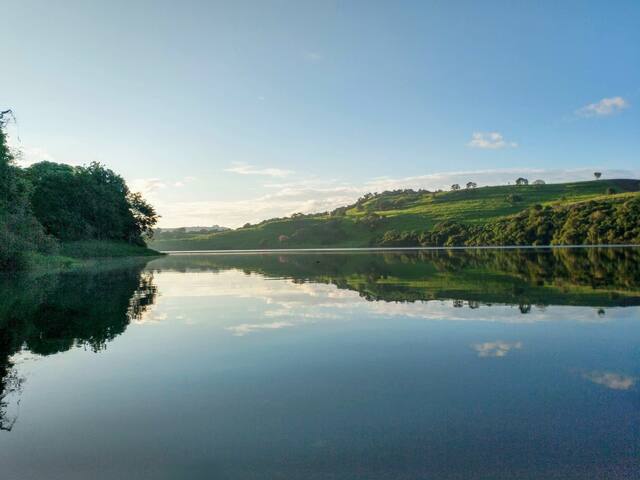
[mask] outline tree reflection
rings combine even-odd
[[[289,278],[296,282],[310,282],[334,284],[341,289],[355,290],[364,298],[371,301],[408,302],[431,300],[454,300],[454,306],[468,305],[473,308],[492,303],[514,305],[524,313],[531,311],[531,306],[562,305],[592,306],[599,308],[614,306],[640,305],[640,248],[591,248],[561,249],[519,249],[509,250],[491,249],[435,250],[384,252],[311,253],[191,256],[171,256],[154,261],[149,265],[153,268],[182,271],[238,269],[248,274],[257,273],[270,277]]]
[[[153,304],[156,294],[152,273],[143,272],[144,263],[120,268],[89,270],[48,275],[0,278],[0,429],[11,429],[14,422],[7,413],[9,397],[19,394],[23,380],[18,377],[11,360],[12,355],[26,349],[40,355],[48,355],[68,350],[73,347],[84,346],[96,352],[106,348],[108,343],[123,332],[131,321],[140,317],[149,305]]]

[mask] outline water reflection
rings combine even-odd
[[[96,478],[345,479],[561,478],[565,479],[636,478],[640,467],[640,403],[637,347],[640,336],[640,264],[637,249],[586,249],[582,250],[472,251],[441,251],[329,254],[207,255],[169,256],[139,265],[2,281],[0,292],[0,329],[4,428],[12,428],[11,409],[23,388],[20,419],[11,432],[0,432],[0,463],[9,478]],[[39,358],[29,365],[27,355]]]
[[[219,255],[188,255],[172,256],[151,263],[150,268],[182,272],[239,270],[249,274],[254,273],[273,278],[289,278],[295,281],[332,284],[341,289],[354,290],[369,301],[408,302],[446,299],[453,300],[453,307],[477,308],[481,305],[502,304],[516,305],[523,314],[529,313],[533,305],[541,307],[548,305],[615,306],[640,305],[640,248],[594,248],[590,249],[466,250],[440,250],[375,253],[347,253]]]
[[[143,271],[144,262],[124,267],[89,269],[71,273],[37,275],[25,275],[17,277],[0,277],[0,381],[0,429],[10,430],[16,418],[8,416],[6,409],[15,402],[25,379],[18,377],[10,357],[23,350],[44,356],[66,351],[74,347],[84,347],[96,352],[106,348],[107,343],[124,332],[131,320],[141,318],[149,305],[153,304],[156,293],[152,273]]]

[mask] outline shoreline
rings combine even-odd
[[[304,248],[272,249],[238,249],[216,250],[159,250],[160,254],[173,255],[207,255],[252,254],[297,253],[329,253],[372,252],[417,251],[460,250],[516,250],[520,249],[533,250],[576,249],[603,248],[640,248],[640,244],[591,244],[589,245],[541,245],[535,246],[531,245],[487,246],[461,246],[439,247],[354,247]]]

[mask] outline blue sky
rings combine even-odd
[[[521,174],[550,181],[588,178],[595,168],[609,176],[640,175],[640,2],[598,2],[330,1],[124,2],[36,2],[4,2],[0,107],[14,109],[19,121],[11,130],[13,144],[23,150],[23,164],[44,159],[77,164],[99,160],[122,174],[135,189],[142,190],[162,213],[161,226],[224,224],[231,226],[294,212],[324,210],[350,201],[367,191],[401,187],[442,188],[454,182],[504,183]]]

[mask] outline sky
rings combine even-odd
[[[159,209],[161,227],[222,225],[232,227],[294,212],[324,211],[351,202],[366,192],[398,188],[446,188],[453,183],[504,184],[520,176],[552,182],[590,179],[596,169],[608,177],[640,177],[640,3],[636,1],[328,1],[109,1],[0,1],[4,37],[1,42],[0,109],[13,108],[18,123],[10,126],[11,145],[22,151],[22,165],[44,160],[80,165],[98,160],[122,175],[133,190],[140,191]]]

